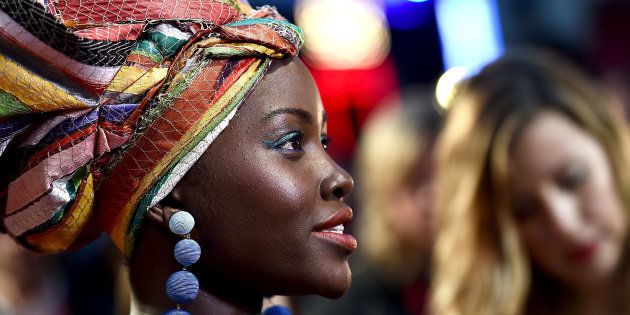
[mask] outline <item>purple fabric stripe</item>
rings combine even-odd
[[[69,118],[63,121],[49,131],[47,135],[40,141],[38,145],[46,145],[54,141],[67,136],[80,129],[92,124],[97,121],[98,117],[98,108],[97,108],[84,115],[72,118]]]
[[[11,137],[13,135],[25,129],[32,123],[33,119],[24,115],[23,117],[11,117],[11,121],[5,122],[0,122],[0,140]]]
[[[120,123],[127,119],[133,112],[137,108],[138,104],[114,104],[112,105],[106,105],[101,107],[101,118],[108,122],[115,123]]]

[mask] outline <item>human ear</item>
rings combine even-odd
[[[181,191],[177,186],[163,199],[155,205],[148,210],[147,217],[148,219],[158,224],[167,226],[171,216],[175,213],[184,209],[181,197],[182,196]]]

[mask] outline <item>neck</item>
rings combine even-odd
[[[168,310],[176,307],[175,303],[168,298],[165,291],[166,280],[170,274],[183,268],[175,260],[172,253],[178,238],[171,234],[168,230],[151,223],[147,222],[145,230],[137,243],[129,263],[129,274],[132,294],[131,307],[131,314],[161,314]],[[200,282],[200,289],[196,298],[188,304],[182,305],[183,309],[193,314],[219,314],[234,315],[259,314],[262,306],[262,295],[238,288],[225,279],[203,274],[192,267],[191,272],[197,276]]]
[[[596,283],[572,288],[567,290],[559,305],[561,310],[564,310],[561,313],[580,315],[611,314],[616,296],[616,283],[611,279],[607,279]]]
[[[575,305],[573,309],[575,314],[601,314],[611,310],[616,292],[615,291],[615,282],[610,279],[606,280],[588,287],[582,287],[572,292],[572,300],[574,301]]]

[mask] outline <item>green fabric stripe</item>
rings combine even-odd
[[[148,57],[155,62],[161,62],[164,58],[161,53],[157,46],[153,41],[149,40],[140,40],[136,45],[132,52],[133,53],[141,54]]]
[[[166,57],[167,57],[177,52],[180,48],[184,46],[188,40],[186,39],[179,39],[159,31],[149,34],[149,38],[154,44],[159,51]]]
[[[33,112],[33,109],[27,105],[19,101],[16,97],[9,93],[5,91],[0,90],[0,117],[8,117],[21,114],[25,114]]]
[[[204,57],[219,59],[223,59],[237,57],[250,57],[262,55],[258,52],[252,51],[244,47],[239,47],[217,46],[211,46],[213,47],[204,48]]]
[[[243,13],[240,8],[236,1],[240,1],[238,0],[217,0],[217,1],[225,4],[230,6],[237,11],[237,12],[242,14]]]
[[[159,179],[143,197],[139,202],[135,210],[132,220],[130,220],[125,236],[124,249],[126,257],[130,257],[134,247],[136,238],[142,231],[143,226],[142,224],[145,216],[149,209],[150,202],[166,181],[168,176],[161,176]],[[175,166],[173,166],[165,173],[169,175]]]
[[[273,19],[267,18],[254,18],[252,19],[245,19],[228,23],[225,24],[225,26],[235,27],[238,26],[247,26],[257,24],[273,24],[277,22],[281,22],[281,21]]]

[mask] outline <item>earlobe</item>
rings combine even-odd
[[[181,192],[179,187],[175,187],[167,196],[155,205],[148,210],[147,217],[152,221],[162,225],[167,226],[170,219],[173,214],[183,209],[182,196]]]
[[[148,219],[154,222],[159,224],[163,224],[167,222],[163,217],[164,210],[156,205],[152,207],[151,207],[148,212],[146,216]]]
[[[170,219],[173,214],[182,210],[167,206],[163,206],[158,204],[149,209],[147,216],[148,219],[158,224],[167,226]]]

